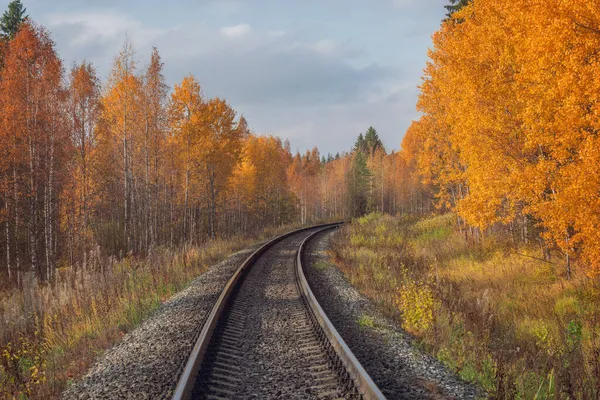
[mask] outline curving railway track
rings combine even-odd
[[[337,228],[337,223],[293,231],[265,244],[245,260],[227,284],[213,308],[201,331],[176,388],[173,399],[263,399],[274,398],[297,399],[384,399],[384,397],[339,335],[317,302],[304,276],[302,263],[304,247],[311,238],[324,230]]]

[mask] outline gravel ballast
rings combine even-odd
[[[319,235],[309,242],[304,265],[306,276],[311,288],[324,311],[365,369],[388,399],[478,399],[486,396],[474,386],[462,381],[432,356],[414,347],[412,338],[398,326],[396,322],[386,317],[370,300],[351,285],[337,268],[329,262],[328,250],[332,236],[336,233],[329,231]],[[369,323],[358,323],[366,317]]]
[[[80,381],[74,384],[63,393],[62,399],[166,399],[170,397],[202,326],[215,301],[227,282],[239,266],[259,245],[259,244],[231,255],[225,260],[211,267],[203,274],[197,278],[185,289],[163,304],[152,316],[105,353]]]
[[[163,304],[152,316],[105,353],[84,377],[63,393],[63,399],[165,399],[170,398],[201,328],[215,301],[231,276],[239,266],[260,244],[232,255],[224,261],[211,267],[184,290]],[[475,399],[482,396],[476,388],[461,381],[431,356],[414,348],[410,336],[403,332],[394,321],[388,319],[365,297],[349,284],[333,265],[327,268],[312,268],[317,261],[322,266],[328,259],[327,251],[333,232],[320,234],[308,244],[305,265],[307,278],[318,300],[330,319],[359,360],[388,399]],[[309,398],[317,395],[305,389],[310,377],[301,372],[306,361],[297,354],[298,345],[304,341],[294,333],[298,328],[291,315],[298,312],[296,292],[291,274],[295,249],[299,243],[301,235],[276,246],[268,257],[258,263],[250,277],[263,289],[249,295],[248,300],[257,295],[264,299],[264,306],[247,309],[246,328],[259,334],[248,335],[241,349],[249,356],[254,372],[243,379],[240,390],[243,398]],[[373,317],[374,326],[362,326],[357,322],[365,315]],[[286,336],[281,343],[271,340],[271,333]]]
[[[311,324],[296,281],[295,268],[296,252],[302,240],[311,234],[312,230],[290,236],[266,251],[252,267],[232,301],[232,309],[222,326],[226,329],[232,328],[225,342],[217,336],[211,344],[214,359],[220,360],[216,373],[211,373],[212,366],[202,371],[192,398],[209,398],[211,394],[216,397],[240,399],[329,399],[348,398],[348,392],[343,386],[344,381],[328,364],[329,356],[320,345],[315,329]],[[212,377],[203,377],[204,373]]]

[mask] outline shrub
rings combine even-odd
[[[470,240],[458,228],[456,215],[448,214],[418,220],[413,217],[370,214],[341,229],[333,242],[333,261],[355,286],[380,305],[408,331],[413,334],[420,345],[434,354],[445,364],[466,380],[479,383],[492,397],[504,399],[598,398],[600,391],[600,284],[583,275],[575,274],[570,282],[558,274],[556,265],[545,260],[544,250],[532,244],[516,244],[500,230],[487,232],[484,240]]]
[[[434,312],[436,301],[433,291],[427,284],[408,279],[401,286],[398,302],[398,306],[402,312],[402,325],[407,331],[417,335],[420,335],[426,332],[431,328],[434,321]]]

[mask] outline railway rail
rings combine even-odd
[[[278,237],[263,245],[245,260],[231,278],[213,307],[200,333],[174,392],[173,399],[216,399],[255,398],[384,399],[383,395],[352,353],[320,307],[308,284],[303,272],[303,253],[307,242],[323,231],[336,228],[341,224],[335,223],[297,230]]]

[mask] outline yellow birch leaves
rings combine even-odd
[[[524,0],[506,2],[475,0],[443,25],[433,38],[434,46],[425,73],[419,108],[425,115],[410,128],[408,138],[418,137],[417,162],[422,180],[433,185],[441,201],[454,207],[468,223],[483,228],[499,223],[508,223],[527,214],[536,221],[546,239],[566,254],[579,255],[591,274],[600,273],[600,254],[599,233],[600,195],[598,125],[600,90],[600,61],[597,50],[600,46],[600,6],[592,0],[573,2],[558,0],[535,2]]]

